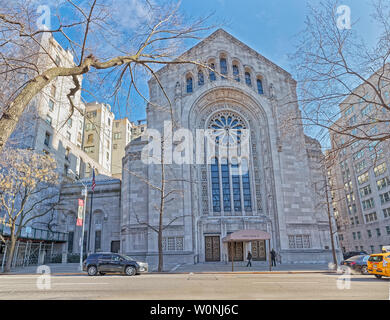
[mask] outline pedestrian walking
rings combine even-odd
[[[247,260],[248,260],[247,267],[252,266],[251,262],[252,258],[252,255],[250,251],[248,251]]]
[[[273,248],[271,251],[271,256],[272,266],[276,266],[276,253]]]

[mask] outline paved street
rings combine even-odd
[[[236,300],[251,299],[307,299],[316,300],[341,299],[364,300],[368,299],[383,300],[389,300],[390,279],[377,280],[373,276],[351,275],[350,289],[341,290],[337,288],[337,280],[341,275],[325,273],[277,274],[150,274],[132,277],[117,275],[110,275],[94,277],[79,275],[51,276],[50,281],[51,289],[41,290],[37,288],[38,275],[0,275],[0,299],[153,299],[178,299],[182,300],[205,299],[232,299]]]

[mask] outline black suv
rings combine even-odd
[[[103,275],[107,273],[123,273],[130,276],[148,271],[148,264],[143,262],[139,262],[132,258],[128,256],[122,254],[112,253],[95,253],[89,255],[83,263],[83,271],[87,271],[89,276],[94,276],[98,274]]]

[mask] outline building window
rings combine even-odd
[[[67,176],[68,176],[69,170],[69,165],[65,164],[64,167],[64,175]]]
[[[89,153],[94,153],[94,147],[92,146],[88,147],[84,147],[84,151],[88,154]]]
[[[374,172],[376,177],[380,175],[381,175],[386,172],[387,168],[386,163],[383,163],[379,165],[374,168]]]
[[[72,118],[70,118],[67,120],[67,124],[70,129],[72,126],[72,122],[73,124]]]
[[[355,165],[355,168],[357,172],[361,172],[363,170],[367,167],[367,163],[366,160],[363,160],[361,161]]]
[[[186,85],[187,93],[192,93],[193,91],[193,80],[191,76],[187,76],[186,81]]]
[[[215,70],[214,72],[215,68],[215,64],[214,63],[210,63],[210,65],[209,66],[211,70],[209,70],[209,77],[210,81],[215,81],[216,79]]]
[[[228,72],[227,69],[227,63],[226,58],[220,58],[220,66],[221,74],[224,75],[220,78],[225,80],[226,79],[225,75],[226,76]]]
[[[100,251],[101,249],[101,230],[96,230],[95,233],[95,251]]]
[[[51,95],[54,99],[56,95],[56,86],[53,84],[51,87]]]
[[[114,139],[117,140],[121,139],[121,133],[119,132],[115,133],[114,134]]]
[[[259,94],[264,94],[262,81],[259,79],[257,79],[257,89]]]
[[[200,69],[198,72],[198,85],[200,86],[204,85],[204,75],[202,71]]]
[[[109,157],[109,152],[106,152],[106,160],[109,161],[110,155]]]
[[[183,251],[184,249],[184,238],[182,237],[164,237],[162,243],[163,251]]]
[[[114,143],[113,148],[115,151],[118,147],[118,145],[116,144],[115,145]]]
[[[311,240],[310,235],[290,235],[288,236],[289,240],[289,248],[294,249],[300,249],[305,248],[303,249],[311,248]]]
[[[49,100],[48,106],[50,111],[53,111],[54,109],[54,101],[50,99]]]
[[[249,71],[245,72],[245,81],[247,85],[251,87],[252,85],[251,80],[251,76],[249,72],[247,72]]]
[[[371,238],[372,236],[371,230],[367,230],[368,238]]]
[[[386,229],[387,235],[390,235],[390,226],[386,226]]]
[[[93,143],[94,139],[94,135],[92,134],[88,134],[87,139],[87,144],[89,144]]]
[[[69,132],[66,133],[66,137],[70,142],[71,138],[71,133]]]
[[[384,178],[377,181],[377,189],[380,190],[384,189],[385,188],[390,185],[390,179],[387,177]]]
[[[212,196],[213,208],[213,212],[221,212],[221,202],[220,187],[219,170],[218,159],[214,159],[214,163],[211,164],[211,169],[212,189]]]
[[[367,172],[359,176],[358,177],[358,182],[360,185],[366,183],[369,179],[369,173]]]
[[[235,81],[240,82],[239,68],[238,67],[235,63],[233,66],[233,76]]]
[[[65,151],[65,159],[68,160],[69,160],[70,150],[70,149],[68,146]]]
[[[379,236],[380,238],[381,234],[380,228],[376,228],[376,232],[378,238]]]
[[[45,134],[45,138],[44,143],[47,147],[48,146],[50,145],[50,141],[51,137],[50,133],[46,132]]]
[[[362,197],[364,197],[372,193],[371,187],[372,186],[368,185],[365,187],[360,189],[360,193]]]
[[[390,218],[390,208],[385,208],[387,209],[383,209],[383,212],[384,218]]]
[[[46,123],[50,125],[51,127],[52,123],[52,117],[48,115],[46,117]]]
[[[75,232],[72,231],[68,232],[68,253],[73,253],[73,245],[74,237],[74,233]]]
[[[367,210],[371,209],[375,206],[374,201],[373,197],[372,199],[371,197],[370,199],[362,201],[363,209],[363,210]]]
[[[372,212],[374,213],[366,214],[365,217],[366,223],[373,222],[373,221],[377,221],[377,216],[376,212]]]
[[[380,195],[381,204],[382,204],[386,203],[390,201],[390,192],[385,192],[387,193],[381,194]]]

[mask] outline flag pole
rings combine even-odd
[[[93,201],[94,189],[96,184],[95,183],[95,172],[93,167],[92,189],[90,206],[89,219],[88,236],[88,242],[87,249],[88,255],[90,252],[90,245],[92,220],[93,205]]]

